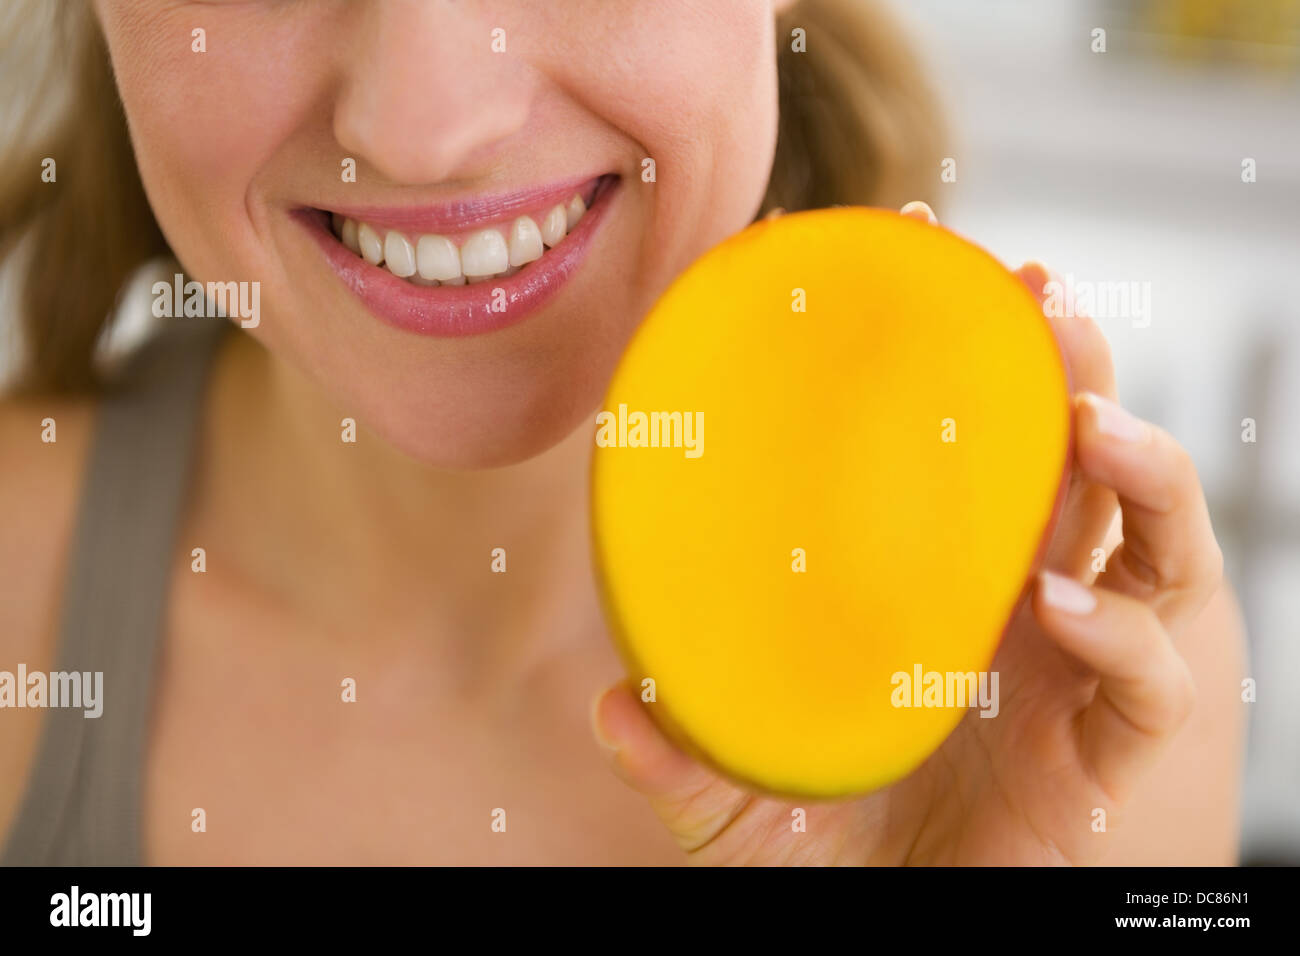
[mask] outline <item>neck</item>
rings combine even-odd
[[[545,453],[517,465],[470,473],[441,470],[413,460],[359,427],[355,444],[341,441],[343,415],[311,381],[244,336],[235,336],[217,359],[205,443],[210,480],[201,488],[201,501],[211,520],[210,529],[238,551],[243,569],[306,615],[345,628],[451,634],[472,630],[477,641],[490,631],[518,633],[526,621],[569,605],[594,609],[588,537],[587,473],[593,438],[585,426]]]

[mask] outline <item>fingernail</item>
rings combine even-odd
[[[1098,429],[1101,433],[1125,442],[1139,443],[1146,441],[1150,432],[1146,423],[1133,416],[1116,403],[1093,393],[1086,392],[1080,394],[1080,400],[1087,403],[1094,410]]]
[[[1040,591],[1044,602],[1053,608],[1072,615],[1082,616],[1091,613],[1096,606],[1097,600],[1094,594],[1087,588],[1070,578],[1043,570],[1040,574]]]
[[[938,220],[930,206],[926,203],[922,201],[913,201],[904,205],[899,212],[903,215],[908,215],[915,211],[921,210],[925,212],[927,219],[930,224],[937,224]]]
[[[599,718],[599,708],[602,701],[614,688],[608,688],[595,696],[590,705],[590,722],[594,735],[599,743],[608,751],[615,752],[619,749],[617,744],[609,739],[604,730]]]
[[[786,213],[785,207],[778,207],[775,207],[765,214],[764,220],[770,220],[778,218]]]
[[[1040,260],[1035,259],[1026,261],[1022,266],[1020,270],[1023,274],[1024,270],[1033,269],[1038,271],[1042,280],[1041,291],[1046,295],[1046,286],[1054,281],[1059,283],[1059,279],[1054,271],[1048,266]]]

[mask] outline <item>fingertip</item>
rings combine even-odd
[[[1053,271],[1039,260],[1029,260],[1016,270],[1015,274],[1023,281],[1030,290],[1040,301],[1046,297],[1048,284],[1056,279]]]
[[[938,219],[930,206],[925,201],[911,201],[904,205],[900,210],[901,215],[927,222],[933,225],[938,223]]]
[[[589,709],[589,721],[593,735],[603,748],[611,752],[619,750],[619,740],[608,728],[607,719],[605,715],[609,699],[620,691],[623,685],[621,681],[600,691],[592,698]]]
[[[1045,607],[1073,618],[1085,617],[1093,612],[1097,606],[1097,597],[1091,589],[1069,577],[1046,570],[1038,572],[1037,588],[1039,599]]]
[[[1127,411],[1119,403],[1090,391],[1081,391],[1074,397],[1076,411],[1086,408],[1090,411],[1092,428],[1100,435],[1127,444],[1147,444],[1153,435],[1150,425]]]
[[[1169,512],[1176,497],[1176,490],[1167,476],[1173,473],[1166,461],[1168,455],[1162,451],[1168,443],[1157,427],[1130,414],[1109,398],[1090,391],[1076,393],[1073,401],[1075,459],[1081,474],[1094,484],[1113,489],[1122,503],[1134,503],[1161,513]]]
[[[667,737],[648,710],[658,704],[643,704],[633,682],[624,679],[596,695],[591,704],[591,722],[594,736],[612,759],[613,769],[623,781],[644,794],[653,797],[673,794],[684,788],[703,787],[713,776]]]
[[[624,759],[652,754],[667,745],[663,735],[647,711],[634,687],[624,678],[597,695],[592,704],[592,728],[599,742],[608,750],[617,752]]]
[[[1032,606],[1033,616],[1049,640],[1073,659],[1085,670],[1094,670],[1106,650],[1106,638],[1102,632],[1104,611],[1099,611],[1098,591],[1064,575],[1044,570],[1036,576]]]

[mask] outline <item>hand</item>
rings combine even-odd
[[[907,778],[859,799],[835,802],[791,801],[752,793],[687,757],[661,734],[632,689],[622,682],[599,696],[592,708],[596,734],[613,752],[615,771],[645,796],[694,863],[707,864],[1087,864],[1102,859],[1135,784],[1189,714],[1195,697],[1189,670],[1176,649],[1178,638],[1204,607],[1221,582],[1222,562],[1195,469],[1187,453],[1164,431],[1127,415],[1117,404],[1110,348],[1091,318],[1051,318],[1075,386],[1075,457],[1063,510],[1032,593],[1019,607],[991,666],[1001,674],[999,716],[984,720],[972,709],[936,753]],[[1116,515],[1122,515],[1123,540],[1108,557],[1103,575],[1092,572],[1094,549],[1102,547]],[[1033,262],[1017,271],[1041,302],[1052,273]],[[934,222],[929,206],[912,203],[902,212]],[[806,832],[793,832],[794,808],[806,810]],[[1105,833],[1093,829],[1099,811],[1106,815]]]

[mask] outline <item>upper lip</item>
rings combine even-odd
[[[384,227],[409,234],[457,232],[483,225],[496,224],[547,207],[566,202],[575,194],[581,195],[587,202],[602,176],[597,175],[563,181],[514,192],[483,196],[468,196],[436,204],[392,206],[376,205],[347,205],[320,207],[329,212],[377,227]]]

